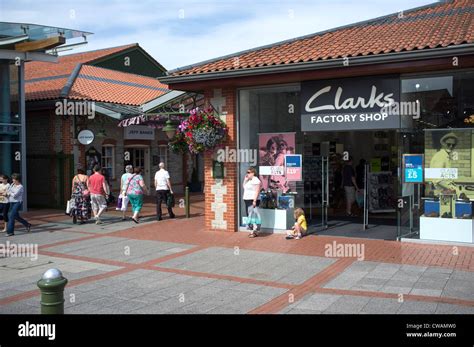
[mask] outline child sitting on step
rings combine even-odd
[[[286,239],[299,239],[303,237],[306,233],[307,231],[307,224],[304,212],[305,211],[301,208],[297,208],[294,212],[295,223],[291,230],[288,230],[287,233]]]

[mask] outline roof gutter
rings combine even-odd
[[[167,76],[158,78],[159,81],[166,84],[171,84],[228,78],[244,77],[251,75],[262,75],[280,73],[294,72],[323,69],[359,66],[365,65],[391,63],[396,62],[452,57],[463,55],[474,54],[474,43],[422,50],[373,55],[342,58],[323,60],[308,62],[275,65],[251,68],[246,68],[195,74],[178,76]]]

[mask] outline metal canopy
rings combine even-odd
[[[39,40],[57,36],[60,35],[67,39],[71,39],[90,35],[93,33],[71,29],[47,26],[34,24],[5,22],[0,22],[0,39],[10,37],[17,37],[25,35],[28,35],[29,40]]]
[[[143,113],[140,107],[127,105],[110,103],[100,102],[95,102],[95,111],[118,120],[121,120],[128,117],[132,117],[140,115]]]
[[[204,95],[192,92],[174,91],[170,91],[170,92],[148,103],[143,105],[142,108],[146,113],[147,115],[170,114],[188,114],[189,110],[193,109],[197,107],[203,107],[204,103]]]
[[[144,125],[155,128],[162,128],[167,120],[178,122],[189,116],[189,111],[197,107],[203,107],[205,100],[203,95],[192,92],[175,91],[171,91],[145,104],[140,107],[141,112],[133,116],[125,116],[119,124],[118,127],[125,127],[133,125]]]

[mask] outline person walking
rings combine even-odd
[[[175,218],[175,215],[172,210],[172,206],[168,206],[168,195],[173,193],[170,181],[170,177],[169,172],[165,169],[165,165],[162,161],[159,165],[160,170],[156,172],[154,181],[156,189],[157,197],[157,207],[156,205],[157,212],[157,220],[160,221],[162,220],[162,212],[161,205],[164,201],[167,205],[168,213],[170,218]]]
[[[10,185],[8,182],[8,176],[6,175],[0,175],[0,212],[2,213],[2,217],[4,225],[3,229],[1,230],[0,231],[2,232],[6,232],[7,230],[8,219],[9,207],[10,206],[8,197],[7,195],[8,189]]]
[[[122,220],[126,220],[126,211],[128,206],[129,200],[127,193],[128,182],[133,175],[134,170],[132,165],[127,165],[125,168],[125,172],[121,177],[121,183],[120,196],[122,200],[121,206],[118,206],[117,209],[118,210],[122,211]]]
[[[109,193],[109,188],[105,180],[105,178],[101,173],[101,168],[97,165],[93,167],[94,174],[89,177],[88,184],[88,188],[90,192],[91,198],[92,209],[94,216],[97,225],[102,224],[100,217],[107,207],[107,200]]]
[[[18,221],[25,226],[27,232],[31,232],[31,224],[20,216],[19,212],[23,205],[24,192],[24,188],[21,182],[21,178],[19,174],[14,173],[11,177],[13,183],[9,186],[7,194],[9,199],[10,207],[8,218],[7,232],[7,236],[13,236],[14,234],[15,221]]]
[[[247,217],[249,217],[249,211],[251,207],[254,208],[258,207],[260,204],[260,198],[259,200],[260,192],[260,188],[262,187],[262,183],[259,178],[256,177],[256,172],[255,168],[251,167],[247,170],[247,172],[243,182],[243,190],[244,188],[243,198],[245,205]],[[256,224],[255,226],[251,223],[247,223],[247,229],[252,231],[248,236],[252,238],[258,236],[258,232],[260,229],[261,224]]]
[[[144,180],[141,174],[141,168],[137,166],[134,170],[134,174],[129,178],[125,192],[132,206],[132,210],[133,214],[132,219],[135,223],[139,224],[139,218],[140,212],[143,206],[144,194],[148,194],[148,190],[144,182]]]
[[[345,165],[343,169],[343,184],[345,193],[346,201],[346,214],[348,217],[352,217],[356,216],[352,214],[352,206],[356,199],[356,191],[359,191],[359,188],[357,184],[356,179],[355,171],[352,165],[353,161],[351,156],[349,158]]]
[[[90,196],[88,188],[88,182],[89,178],[82,169],[78,169],[77,174],[72,181],[72,199],[74,199],[74,207],[70,210],[70,215],[73,219],[73,223],[76,224],[79,219],[79,224],[84,224],[90,217],[91,206],[90,203]]]

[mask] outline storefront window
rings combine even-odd
[[[240,91],[239,98],[240,115],[239,120],[239,148],[246,160],[240,163],[239,175],[240,187],[249,167],[255,167],[259,178],[262,183],[262,190],[259,196],[261,206],[260,211],[262,215],[262,228],[275,229],[286,229],[294,223],[293,216],[294,208],[302,203],[303,196],[302,181],[293,180],[284,171],[285,157],[290,154],[301,153],[303,138],[300,128],[299,95],[299,86],[284,86]],[[242,197],[243,192],[241,187],[240,202],[240,225],[244,226],[247,213]]]
[[[402,223],[402,237],[404,233],[422,239],[473,243],[472,226],[472,201],[474,201],[474,164],[473,160],[474,148],[474,123],[474,71],[463,71],[449,74],[402,78],[402,101],[416,101],[420,103],[420,117],[413,119],[413,129],[407,129],[405,136],[406,142],[402,144],[402,154],[424,154],[424,184],[411,184],[404,182],[405,188],[412,185],[412,189],[403,189],[405,197],[410,197],[412,213],[408,215],[410,223]]]
[[[115,178],[115,173],[114,169],[115,165],[115,150],[114,146],[110,145],[104,145],[102,148],[102,165],[103,169],[105,169],[109,178]]]
[[[21,132],[20,83],[19,84],[20,69],[21,67],[14,64],[10,61],[0,60],[0,167],[3,174],[11,175],[13,173],[22,173],[21,166],[22,154],[21,141],[22,143]]]
[[[168,167],[168,155],[169,149],[168,145],[160,145],[159,148],[159,162],[163,162],[165,165],[165,167]]]

